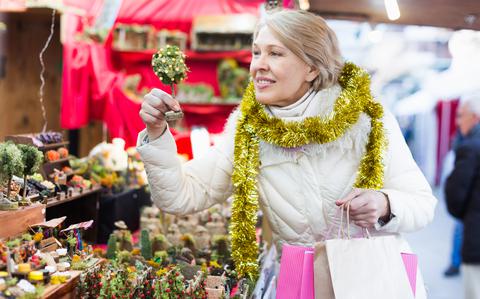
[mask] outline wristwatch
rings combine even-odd
[[[378,224],[381,226],[383,226],[390,222],[395,216],[393,213],[391,213],[386,217],[382,217],[378,219]]]

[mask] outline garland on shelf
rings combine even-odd
[[[246,89],[241,105],[241,114],[238,120],[235,138],[234,165],[232,180],[235,188],[230,231],[232,243],[232,256],[239,274],[256,280],[258,273],[258,265],[257,261],[258,247],[256,241],[255,226],[257,219],[258,201],[257,178],[259,170],[259,144],[260,140],[285,148],[293,148],[312,143],[325,144],[333,141],[344,135],[358,120],[361,113],[365,113],[371,118],[371,129],[366,147],[366,151],[361,160],[354,186],[358,188],[377,189],[383,188],[384,169],[382,160],[387,144],[382,121],[383,113],[383,106],[374,100],[370,92],[370,78],[366,71],[352,63],[345,63],[338,81],[343,90],[335,102],[332,115],[326,118],[316,117],[308,117],[300,122],[287,122],[271,116],[266,113],[263,105],[256,101],[254,88],[252,82]]]

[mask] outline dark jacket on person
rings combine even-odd
[[[464,225],[464,230],[462,250],[462,258],[464,263],[469,264],[480,264],[480,125],[476,125],[468,135],[464,136],[454,145],[455,153],[455,164],[453,170],[447,179],[445,188],[445,192],[448,211],[455,217],[463,221]]]

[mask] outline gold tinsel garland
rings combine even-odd
[[[312,143],[322,144],[331,142],[340,137],[357,122],[361,113],[365,113],[371,118],[371,129],[366,147],[366,151],[361,160],[354,187],[380,190],[383,186],[384,170],[382,158],[387,145],[382,120],[383,114],[383,107],[372,98],[370,91],[370,79],[368,74],[353,63],[345,63],[338,81],[343,90],[335,102],[332,114],[328,118],[314,117],[308,117],[300,122],[286,122],[278,118],[268,115],[265,111],[264,106],[256,101],[254,89],[252,82],[246,89],[241,105],[241,114],[238,120],[235,138],[234,159],[234,167],[232,177],[234,188],[234,197],[230,230],[232,242],[232,256],[239,274],[256,280],[258,274],[258,265],[257,261],[258,249],[256,238],[255,226],[257,221],[258,201],[257,178],[259,167],[259,141],[262,140],[280,147],[289,148],[297,147]]]

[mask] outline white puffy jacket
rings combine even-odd
[[[340,199],[351,191],[370,130],[370,119],[366,114],[362,114],[357,123],[340,138],[333,142],[321,145],[317,144],[308,145],[292,150],[285,150],[269,144],[260,143],[260,168],[258,180],[261,207],[268,220],[273,233],[273,239],[279,246],[284,242],[297,245],[311,245],[323,239],[328,227],[333,226],[333,231],[336,232],[339,219],[335,200]],[[222,141],[214,146],[211,151],[200,159],[194,159],[182,165],[176,154],[176,146],[173,138],[169,131],[157,139],[143,145],[146,134],[143,130],[139,135],[138,150],[145,164],[153,200],[164,211],[175,214],[186,214],[196,212],[226,200],[232,193],[231,175],[232,171],[235,126],[239,113],[238,109],[230,117],[227,123]],[[392,213],[396,216],[381,228],[378,224],[371,234],[398,233],[414,231],[422,228],[432,220],[437,199],[432,194],[430,186],[414,161],[393,115],[386,111],[383,121],[389,144],[385,159],[385,176],[384,187],[381,191],[388,195]],[[284,110],[279,116],[287,120],[297,120],[307,116],[316,115],[327,116],[332,110],[335,100],[341,91],[339,85],[316,93],[298,108]],[[353,233],[358,233],[358,226]]]

